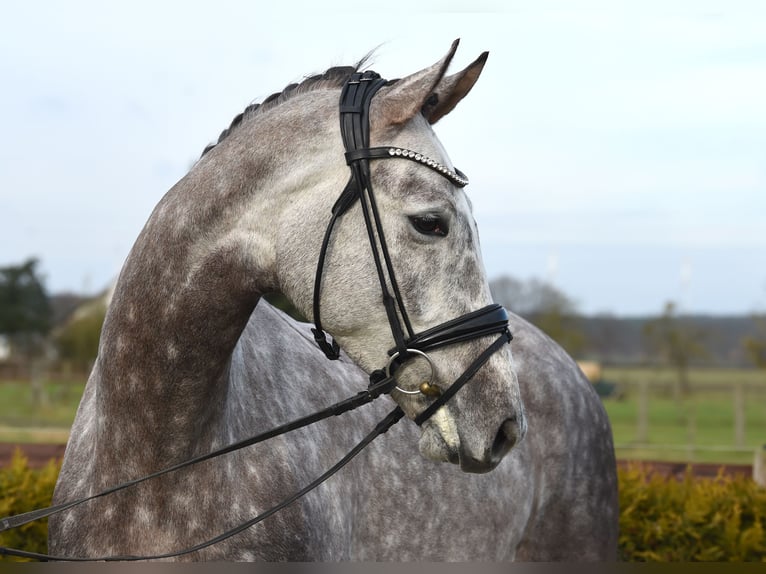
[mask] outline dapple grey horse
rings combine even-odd
[[[349,177],[338,129],[338,95],[354,68],[333,68],[246,110],[156,207],[123,266],[104,324],[98,357],[76,416],[54,498],[56,503],[91,494],[116,483],[142,476],[322,408],[367,387],[367,373],[386,365],[392,341],[358,202],[342,217],[330,243],[321,296],[323,324],[344,350],[339,360],[329,362],[317,348],[309,329],[259,300],[264,292],[283,292],[309,317],[320,240],[330,209]],[[616,557],[617,523],[616,471],[609,423],[599,399],[574,362],[550,339],[520,318],[511,315],[512,344],[492,356],[467,385],[420,428],[405,418],[327,482],[281,512],[225,541],[180,557],[189,560],[602,560]],[[340,459],[396,402],[410,419],[426,409],[428,396],[404,393],[420,376],[414,368],[402,371],[398,390],[359,410],[83,504],[49,519],[49,551],[66,556],[155,555],[190,547],[256,515],[295,492]],[[409,161],[370,162],[382,220],[405,305],[417,333],[491,302],[468,196],[440,174]],[[458,43],[439,63],[382,88],[372,101],[370,120],[372,143],[418,150],[449,171],[454,169],[430,127],[469,93],[484,65],[486,53],[458,74],[445,75]],[[446,389],[488,344],[484,337],[431,352],[437,382]]]

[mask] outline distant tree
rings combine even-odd
[[[541,329],[564,348],[570,355],[575,356],[579,354],[585,346],[585,336],[581,330],[579,324],[579,317],[575,314],[571,312],[565,307],[556,306],[552,306],[537,313],[531,315],[531,320]]]
[[[753,317],[757,327],[757,334],[745,337],[742,342],[748,360],[758,368],[766,368],[766,315]]]
[[[585,346],[585,337],[580,327],[575,303],[569,297],[552,285],[535,278],[523,282],[507,275],[489,282],[494,301],[500,303],[508,309],[528,319],[554,339],[572,355],[577,355]]]
[[[0,267],[0,334],[4,335],[10,343],[11,355],[23,360],[29,370],[31,387],[35,404],[45,405],[48,400],[42,379],[42,371],[45,360],[46,338],[51,326],[52,311],[44,283],[38,272],[38,259],[32,258],[19,265]]]
[[[6,336],[10,342],[12,352],[19,353],[28,358],[40,352],[42,342],[51,328],[51,307],[44,283],[38,272],[38,260],[33,258],[18,265],[0,267],[0,333]]]
[[[98,300],[83,308],[63,326],[55,336],[55,341],[60,357],[81,371],[88,371],[97,357],[101,330],[106,312],[105,302]]]
[[[504,276],[490,281],[490,289],[494,300],[516,313],[523,316],[530,316],[555,308],[568,315],[576,315],[575,303],[562,292],[552,285],[541,280],[534,278],[524,281],[508,276]]]
[[[586,337],[589,349],[596,355],[603,358],[611,358],[619,354],[620,348],[623,344],[625,327],[621,319],[610,313],[601,313],[591,319],[589,336]]]
[[[533,310],[528,297],[527,288],[525,283],[515,278],[508,276],[502,276],[489,282],[490,290],[494,301],[501,304],[507,309],[512,311],[520,315],[527,315]]]
[[[675,389],[676,397],[688,395],[690,389],[688,370],[693,360],[706,358],[710,355],[705,344],[705,332],[682,319],[678,314],[674,302],[667,302],[661,316],[644,324],[643,333],[645,344],[651,355],[659,358],[661,362],[674,368],[677,374],[677,385]]]

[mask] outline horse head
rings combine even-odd
[[[395,372],[397,383],[391,395],[409,418],[417,419],[440,392],[446,392],[492,342],[493,336],[480,336],[421,353],[406,350],[412,337],[491,304],[491,297],[480,253],[478,233],[469,198],[462,188],[468,181],[453,166],[430,126],[452,110],[474,85],[486,61],[486,53],[458,74],[445,75],[458,43],[439,63],[395,82],[379,81],[376,93],[363,103],[365,119],[354,134],[343,133],[349,166],[361,155],[367,163],[350,177],[338,131],[338,96],[305,102],[315,134],[302,144],[315,152],[300,160],[303,185],[295,186],[276,220],[278,239],[275,247],[279,288],[307,315],[316,319],[320,308],[322,325],[357,364],[370,373],[392,363],[392,357],[408,355]],[[527,426],[509,346],[505,345],[482,365],[470,382],[423,423],[419,450],[428,459],[457,463],[466,472],[486,472],[494,468],[511,447],[523,438]],[[337,218],[331,233],[324,233],[332,207]],[[344,187],[354,193],[334,204]],[[321,257],[319,282],[314,275],[316,258]],[[356,96],[346,94],[341,113]],[[354,122],[357,111],[346,109],[351,118],[340,121]],[[393,161],[380,161],[388,151]],[[367,197],[365,186],[375,189]],[[322,235],[326,244],[319,254]],[[368,74],[361,81],[376,80]]]

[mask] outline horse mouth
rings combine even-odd
[[[436,426],[432,424],[428,424],[423,427],[419,442],[419,449],[422,455],[427,459],[436,462],[448,462],[456,465],[460,464],[460,457],[458,445],[446,439]]]
[[[426,458],[436,462],[447,462],[460,467],[463,472],[480,474],[489,472],[496,468],[501,461],[517,442],[517,427],[515,419],[507,419],[500,427],[490,446],[478,456],[466,451],[461,441],[447,440],[435,425],[428,425],[423,431],[420,441],[420,452]]]
[[[477,458],[467,453],[459,453],[458,461],[461,469],[463,472],[480,474],[487,473],[495,469],[508,452],[509,452],[518,441],[518,427],[515,419],[507,419],[500,427],[490,447],[483,454],[482,458]]]

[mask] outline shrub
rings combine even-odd
[[[19,514],[50,505],[54,488],[61,464],[51,460],[43,469],[31,469],[28,465],[28,461],[18,449],[14,455],[9,467],[0,469],[0,518]],[[47,548],[47,519],[33,522],[0,534],[0,546],[10,547],[22,550],[36,552],[45,552]],[[24,560],[14,557],[0,557],[0,560]]]
[[[682,480],[665,478],[640,465],[633,465],[619,472],[620,524],[619,547],[620,559],[626,561],[766,561],[766,534],[763,529],[766,516],[766,490],[747,477],[727,477],[720,473],[715,479],[695,478],[689,469]]]
[[[619,470],[620,521],[619,556],[622,561],[659,561],[666,562],[689,561],[766,561],[766,490],[746,477],[727,477],[720,473],[715,479],[695,478],[689,470],[682,480],[669,479],[652,472],[649,467],[636,464]],[[0,470],[0,518],[49,506],[60,466],[53,460],[45,467],[38,470],[29,468],[27,459],[17,450],[9,467]],[[40,520],[0,534],[0,545],[35,552],[45,552],[47,547],[47,520]],[[0,560],[16,560],[16,558],[0,557]]]

